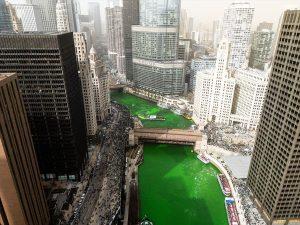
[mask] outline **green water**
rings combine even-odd
[[[128,107],[132,115],[136,116],[145,114],[150,115],[158,115],[162,116],[167,119],[164,121],[159,121],[141,120],[144,127],[151,128],[179,128],[181,129],[188,128],[194,123],[190,120],[187,120],[182,116],[174,114],[172,111],[158,107],[155,103],[140,98],[133,95],[127,94],[120,92],[111,92],[111,99],[119,103]]]
[[[154,222],[154,225],[228,225],[224,203],[224,198],[216,178],[216,174],[218,174],[218,169],[211,164],[206,165],[197,159],[195,154],[191,152],[192,147],[188,146],[184,146],[163,144],[144,144],[144,162],[139,168],[139,187],[141,208],[140,213],[141,219],[145,215]]]

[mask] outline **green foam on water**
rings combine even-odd
[[[193,121],[187,119],[182,116],[174,114],[172,111],[158,107],[155,103],[143,99],[130,94],[128,94],[121,92],[111,92],[111,99],[119,103],[128,107],[132,115],[136,116],[145,114],[148,115],[157,115],[162,116],[167,120],[163,121],[158,121],[142,120],[144,127],[149,128],[177,128],[182,129],[189,128],[193,123]]]
[[[204,164],[196,158],[196,154],[191,152],[192,146],[184,146],[164,144],[144,144],[144,162],[139,168],[139,191],[141,207],[140,212],[140,219],[146,215],[156,225],[228,225],[224,203],[224,196],[219,186],[216,176],[219,172],[212,164]]]

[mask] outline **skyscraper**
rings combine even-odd
[[[21,96],[16,74],[0,74],[0,163],[0,223],[4,225],[34,225],[49,224],[49,214],[45,196],[44,195],[40,178],[40,174],[34,149],[28,122],[23,101]]]
[[[264,22],[259,23],[258,28],[257,26],[257,31],[262,31],[263,29],[272,30],[273,26],[273,23],[267,22],[264,21]]]
[[[178,95],[183,94],[185,73],[185,63],[178,60],[179,23],[180,1],[178,0],[140,0],[140,26],[132,26],[133,57],[134,75],[134,83],[136,87],[155,93],[163,95]]]
[[[76,58],[72,33],[56,34],[40,34],[0,35],[0,72],[15,72],[19,73],[19,82],[22,93],[34,143],[37,154],[42,177],[46,179],[55,178],[60,180],[65,179],[79,179],[82,173],[87,153],[85,114],[84,109],[81,85],[77,67]]]
[[[181,9],[180,16],[180,32],[179,30],[180,37],[185,38],[186,38],[187,28],[188,30],[188,25],[187,10],[185,9]]]
[[[5,0],[0,0],[0,32],[13,32],[13,28],[12,21],[10,15],[9,10],[5,2]]]
[[[125,72],[127,80],[133,81],[133,66],[132,45],[132,31],[131,26],[134,25],[138,25],[139,23],[139,0],[123,0],[123,15],[122,13],[123,20],[122,18],[123,24],[124,48],[125,60]]]
[[[197,74],[195,90],[194,103],[194,110],[193,117],[196,123],[202,126],[209,121],[215,121],[216,123],[229,124],[230,117],[233,98],[234,94],[235,82],[234,78],[231,78],[228,70],[228,66],[230,46],[229,42],[226,40],[222,40],[219,45],[217,56],[216,65],[213,71],[204,71]]]
[[[221,38],[222,27],[221,22],[220,20],[216,20],[214,21],[213,22],[213,46],[216,51],[217,51],[219,42],[220,42]]]
[[[101,34],[101,22],[100,11],[100,7],[98,2],[89,2],[88,5],[88,13],[91,21],[94,21],[95,33],[95,38],[98,39],[100,38]],[[97,40],[94,40],[94,44],[95,42]]]
[[[91,47],[89,55],[90,65],[91,75],[92,73],[93,89],[95,98],[97,122],[100,123],[107,117],[110,109],[110,106],[109,101],[110,103],[109,94],[108,73],[103,63],[98,59],[97,54],[97,53],[94,47]]]
[[[30,4],[13,4],[13,6],[16,10],[17,15],[21,20],[24,33],[25,32],[33,32],[37,31],[39,32],[44,31],[44,29],[42,19],[41,12],[38,6]]]
[[[245,65],[247,52],[250,39],[252,21],[254,12],[254,9],[249,2],[237,2],[232,4],[224,11],[223,25],[222,36],[227,39],[231,44],[231,48],[229,62],[229,69],[237,69],[247,65]]]
[[[249,67],[255,68],[257,69],[264,70],[267,64],[271,62],[272,45],[274,37],[274,32],[270,30],[266,29],[263,29],[255,32],[254,33],[251,48],[249,60]]]
[[[258,127],[254,149],[248,177],[248,184],[253,196],[254,201],[262,212],[268,224],[295,224],[299,223],[300,217],[300,156],[300,77],[299,69],[300,59],[300,10],[286,10],[282,18],[280,27],[278,40],[266,95],[260,122]]]
[[[87,45],[84,33],[73,33],[74,37],[74,41],[77,59],[79,69],[79,73],[81,80],[82,90],[84,103],[87,133],[88,136],[93,136],[97,133],[97,129],[96,108],[94,92],[93,91],[93,87],[92,74],[90,71],[90,66],[89,62],[88,57]]]
[[[57,28],[58,32],[69,32],[71,31],[69,19],[67,5],[65,1],[66,0],[58,0],[56,6],[56,10],[57,24]]]
[[[13,27],[13,31],[17,33],[22,32],[23,32],[23,28],[21,20],[18,16],[16,12],[16,10],[14,6],[12,4],[8,3],[7,2],[7,7],[10,14],[11,22]]]
[[[57,0],[28,0],[26,1],[30,4],[36,5],[39,7],[41,14],[44,30],[44,31],[49,32],[55,32],[57,31],[56,12],[56,4]]]
[[[115,7],[107,7],[106,10],[106,19],[107,27],[106,25],[108,36],[108,56],[112,63],[113,63],[114,69],[116,69],[120,75],[124,75],[125,73],[125,65],[124,44],[124,40],[123,17],[123,12],[122,7],[118,6],[113,6]]]

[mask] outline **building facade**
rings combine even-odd
[[[23,101],[21,96],[16,74],[0,74],[0,152],[0,223],[4,225],[34,225],[49,224],[50,219],[46,200],[40,178],[40,173],[34,148],[28,121],[26,115]]]
[[[57,28],[58,32],[69,32],[71,31],[69,19],[68,13],[67,6],[66,2],[63,0],[58,0],[56,4],[56,10],[57,24]]]
[[[264,70],[266,66],[270,63],[271,59],[272,49],[272,45],[274,38],[274,32],[270,30],[264,29],[262,29],[262,30],[254,32],[253,37],[251,48],[251,50],[249,60],[249,67],[254,68],[261,70]]]
[[[243,2],[239,3],[233,3],[226,9],[224,13],[222,33],[222,37],[227,39],[231,44],[231,48],[229,62],[229,69],[238,69],[246,65],[247,60],[246,59],[250,39],[252,22],[254,11],[254,9],[249,2]]]
[[[197,75],[194,98],[194,107],[193,118],[195,122],[201,126],[205,125],[209,121],[213,121],[217,123],[229,124],[230,117],[234,93],[235,86],[235,82],[234,78],[231,78],[228,72],[228,68],[230,45],[227,40],[222,40],[220,43],[217,55],[217,59],[215,68],[211,71],[205,71],[201,72]]]
[[[268,82],[268,71],[262,71],[255,69],[248,68],[246,69],[241,69],[237,70],[235,75],[236,83],[235,93],[232,111],[233,114],[231,115],[230,122],[233,124],[238,123],[243,127],[247,129],[256,129],[260,119],[263,104]]]
[[[94,98],[95,96],[96,112],[97,122],[100,123],[107,118],[108,115],[110,110],[110,102],[109,89],[108,76],[108,72],[105,67],[103,63],[98,59],[96,50],[92,47],[89,54],[90,68],[93,84]]]
[[[17,16],[21,19],[23,30],[25,32],[40,32],[44,31],[44,27],[43,26],[41,12],[38,6],[29,4],[13,4],[14,9],[15,8]]]
[[[36,34],[0,35],[0,72],[17,72],[19,75],[19,82],[30,126],[35,148],[38,158],[39,165],[43,178],[48,179],[80,179],[87,155],[87,149],[86,132],[85,116],[80,78],[78,72],[73,37],[72,33],[56,34]]]
[[[88,2],[88,13],[90,20],[94,22],[95,34],[95,40],[93,40],[94,45],[97,38],[98,40],[101,36],[101,23],[100,10],[100,6],[98,2]]]
[[[5,0],[0,0],[0,32],[13,32],[13,28],[12,21],[10,15],[9,10],[6,4]]]
[[[198,58],[192,59],[191,64],[191,71],[189,87],[190,90],[193,91],[195,90],[196,81],[196,77],[198,73],[207,70],[211,70],[215,68],[216,64],[216,56],[201,56]]]
[[[123,26],[124,49],[125,59],[125,72],[127,80],[132,81],[133,81],[133,66],[132,45],[132,31],[131,26],[134,25],[138,25],[139,23],[139,0],[123,0],[123,12],[122,16]]]
[[[18,16],[16,12],[16,10],[12,4],[8,3],[7,2],[7,6],[10,14],[11,22],[13,27],[13,31],[16,33],[18,33],[23,32],[23,28],[21,19]]]
[[[257,132],[252,159],[248,176],[248,185],[252,193],[254,202],[262,213],[268,224],[298,224],[300,221],[300,163],[300,101],[300,75],[299,71],[300,57],[300,10],[286,10],[283,15],[280,26],[278,39],[268,87]]]
[[[92,136],[96,135],[97,129],[96,109],[95,98],[93,88],[93,84],[92,75],[90,71],[90,68],[88,56],[87,45],[85,35],[84,33],[73,33],[74,37],[74,42],[76,53],[79,73],[81,81],[83,97],[84,102],[85,114],[87,133],[88,136]]]
[[[133,57],[134,79],[133,79],[135,86],[150,92],[162,95],[179,95],[183,93],[185,80],[185,62],[178,60],[179,24],[179,19],[180,3],[178,0],[166,1],[158,1],[142,0],[140,3],[140,26],[132,26],[132,39]]]

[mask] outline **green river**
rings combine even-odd
[[[146,216],[153,221],[154,225],[228,225],[224,203],[224,196],[219,186],[216,176],[219,172],[218,169],[211,164],[206,165],[196,158],[196,154],[192,152],[192,146],[187,146],[164,144],[144,144],[144,161],[139,168],[139,191],[141,207],[140,212],[140,218]],[[165,117],[166,121],[142,121],[145,127],[150,127],[187,128],[193,123],[181,116],[173,114],[171,111],[159,108],[155,104],[129,94],[125,94],[114,91],[111,95],[111,99],[128,107],[133,115],[137,115],[141,113],[159,114]]]

